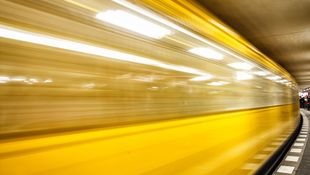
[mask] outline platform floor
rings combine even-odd
[[[302,158],[298,168],[297,169],[296,174],[299,175],[310,175],[310,139],[307,139],[306,147],[302,156]],[[306,116],[310,121],[310,112],[306,110],[302,109],[302,111]],[[308,129],[308,134],[306,135],[309,135],[309,131]]]
[[[288,152],[276,170],[273,174],[274,175],[289,175],[287,174],[296,175],[310,175],[310,139],[308,139],[309,133],[309,129],[310,111],[304,110],[306,109],[301,109],[301,114],[303,118],[303,121],[302,128],[296,139]]]

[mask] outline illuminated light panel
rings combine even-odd
[[[259,76],[266,76],[270,73],[263,71],[256,71],[252,73]]]
[[[217,60],[221,60],[223,59],[223,55],[216,51],[210,48],[203,47],[199,47],[197,48],[193,48],[187,51],[189,52],[200,56],[205,58]]]
[[[121,10],[106,10],[108,11],[98,13],[96,16],[97,19],[107,22],[112,24],[129,30],[138,33],[152,38],[159,39],[167,35],[171,34],[171,31],[165,28],[153,23],[149,22],[149,21],[134,15]]]
[[[214,77],[213,76],[209,74],[205,74],[205,75],[200,76],[192,78],[192,79],[189,80],[191,81],[205,81],[210,79]]]
[[[246,72],[236,72],[236,79],[239,80],[248,80],[253,78],[253,75]]]
[[[278,80],[282,78],[279,76],[270,76],[265,78],[268,78],[266,79],[273,80]]]
[[[282,83],[287,83],[289,81],[287,80],[278,80],[275,82]]]
[[[43,81],[45,82],[43,83],[50,83],[54,81],[51,79],[47,79]]]
[[[208,83],[208,85],[213,86],[222,86],[228,84],[229,84],[229,82],[221,81],[214,81],[216,82],[212,82]]]
[[[227,65],[229,66],[236,69],[241,70],[250,70],[254,67],[253,66],[247,63],[241,62],[234,62],[236,63],[231,63]]]
[[[12,76],[11,81],[23,81],[27,79],[24,77],[13,77]]]
[[[170,27],[171,28],[193,38],[198,40],[211,46],[227,54],[242,60],[246,60],[244,58],[232,52],[218,44],[203,37],[194,33],[179,26],[175,24],[174,23],[164,19],[159,16],[156,15],[132,3],[127,1],[128,0],[113,0],[113,2],[114,2],[125,7],[138,13],[148,17],[160,23]],[[252,49],[256,50],[255,48]]]
[[[9,81],[11,79],[7,76],[0,76],[0,81]]]
[[[158,67],[171,70],[203,76],[209,74],[200,70],[189,67],[181,66],[177,65],[169,64],[162,62],[139,56],[134,55],[112,50],[104,48],[67,40],[57,38],[30,32],[25,31],[5,26],[0,25],[0,37],[22,41],[51,47],[69,50],[72,51],[89,54],[103,57],[113,59],[130,62],[146,65]]]
[[[34,78],[30,78],[29,81],[34,83],[38,83],[39,81],[38,80]]]

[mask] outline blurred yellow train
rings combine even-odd
[[[1,0],[0,6],[0,175],[39,174],[93,174],[122,175],[145,174],[194,174],[251,174],[256,173],[290,136],[300,122],[297,100],[297,90],[295,81],[286,71],[257,50],[232,30],[194,2],[185,0],[176,1],[170,0],[106,0],[55,0],[51,1],[31,0]]]

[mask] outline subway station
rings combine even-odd
[[[281,175],[310,175],[310,147],[309,138],[310,98],[310,0],[81,0],[0,0],[0,175],[7,175]]]

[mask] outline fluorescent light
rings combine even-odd
[[[27,79],[24,77],[13,77],[12,76],[11,81],[23,81]]]
[[[51,79],[47,79],[43,81],[45,82],[43,83],[50,83],[54,81]]]
[[[274,82],[280,83],[283,81],[281,80],[277,80]]]
[[[252,74],[250,74],[246,72],[236,72],[236,79],[239,80],[248,80],[253,78]]]
[[[268,72],[262,71],[256,71],[252,73],[259,76],[265,76],[269,74]]]
[[[287,83],[289,81],[284,79],[282,80],[278,80],[275,82],[282,83]]]
[[[214,81],[216,82],[212,82],[208,83],[208,85],[213,86],[220,86],[224,85],[229,84],[229,82],[221,81]]]
[[[0,76],[0,81],[9,81],[11,79],[7,76]]]
[[[148,17],[160,23],[170,27],[171,28],[184,34],[200,41],[207,44],[232,56],[242,60],[246,60],[244,58],[220,45],[217,43],[207,39],[206,38],[196,34],[169,21],[156,15],[156,14],[150,12],[126,0],[113,0],[113,2],[114,2],[125,7],[138,13]],[[251,48],[254,49],[256,48]]]
[[[206,38],[200,36],[175,24],[174,23],[164,19],[140,7],[133,4],[134,3],[129,2],[126,0],[113,0],[113,2],[114,2],[125,7],[134,11],[138,13],[148,17],[154,20],[172,28],[175,30],[180,32],[186,34],[186,35],[198,40],[214,47],[224,52],[236,57],[240,58],[242,58],[237,55],[224,48],[216,43],[206,39]]]
[[[167,29],[142,18],[129,13],[121,10],[106,10],[108,11],[97,13],[96,18],[101,20],[112,24],[129,30],[143,35],[157,39],[159,39],[167,35],[171,34],[171,31]]]
[[[200,76],[192,78],[192,79],[189,80],[191,81],[205,81],[211,79],[213,76],[209,74],[205,74],[205,75]]]
[[[229,66],[236,69],[241,70],[249,70],[253,68],[253,66],[244,62],[234,62],[236,63],[231,63],[227,65]]]
[[[221,60],[223,59],[223,55],[216,51],[210,48],[203,47],[199,47],[197,48],[193,48],[187,51],[192,53],[198,55],[205,58],[217,60]]]
[[[34,83],[38,83],[38,80],[34,78],[30,78],[29,81]]]
[[[37,44],[43,45],[56,48],[64,49],[77,52],[89,54],[103,57],[118,60],[136,63],[146,65],[158,67],[170,70],[198,75],[205,75],[209,73],[207,73],[200,70],[184,66],[175,65],[162,62],[151,59],[144,57],[134,55],[112,50],[100,47],[90,45],[57,38],[30,32],[25,31],[1,25],[0,26],[0,37],[12,39]],[[8,77],[4,78],[7,79]],[[1,81],[1,76],[0,79]]]
[[[279,76],[270,76],[265,78],[268,78],[266,79],[273,80],[278,80],[282,78]]]

